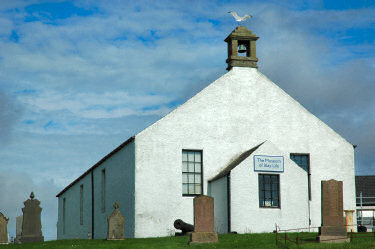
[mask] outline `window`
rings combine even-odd
[[[182,153],[182,192],[183,196],[187,196],[198,195],[202,194],[203,190],[202,181],[202,151],[183,150]]]
[[[280,206],[279,185],[279,175],[263,174],[259,174],[258,176],[259,188],[259,206],[262,207],[270,207],[279,208]]]
[[[63,218],[62,216],[63,224],[63,234],[65,234],[65,226],[66,228],[65,224],[66,220],[65,222],[66,218],[66,198],[63,198],[63,202],[62,213]]]
[[[83,185],[80,185],[80,225],[83,225]]]
[[[311,175],[310,170],[309,155],[307,154],[290,154],[290,159],[292,160],[299,166],[307,172],[308,180],[308,192],[309,200],[311,200]]]
[[[106,181],[105,170],[104,168],[101,172],[101,212],[104,213],[105,211],[105,195]]]

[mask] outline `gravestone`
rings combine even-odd
[[[107,217],[108,223],[108,229],[107,240],[123,240],[124,238],[124,223],[125,219],[123,215],[120,212],[118,208],[119,208],[119,204],[116,202],[114,205],[114,210],[111,215]]]
[[[318,238],[319,242],[347,242],[351,240],[347,237],[347,233],[344,220],[343,213],[343,181],[330,180],[321,182],[321,200],[322,225],[319,230],[319,234]]]
[[[22,215],[17,217],[16,218],[16,232],[15,243],[17,244],[21,243],[20,240],[22,232],[22,225],[23,221],[23,217]]]
[[[9,218],[6,218],[0,211],[0,244],[7,243],[8,243],[8,239],[7,224],[9,220]]]
[[[354,211],[355,210],[344,210],[345,214],[345,225],[348,233],[349,232],[354,231],[353,215]]]
[[[194,201],[194,232],[190,236],[190,244],[203,243],[210,243],[218,241],[218,235],[214,231],[214,198],[207,196],[201,195],[194,198],[193,203]]]
[[[33,191],[30,195],[30,199],[26,200],[24,203],[25,207],[23,209],[22,207],[23,215],[22,229],[21,236],[21,240],[20,238],[21,243],[33,242],[44,241],[44,237],[42,236],[41,225],[41,214],[42,208],[38,205],[40,205],[40,201],[36,199],[34,199],[34,194]]]

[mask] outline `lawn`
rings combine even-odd
[[[219,235],[219,242],[214,244],[188,245],[189,238],[187,236],[181,237],[168,237],[141,239],[126,239],[122,241],[90,240],[65,240],[31,243],[20,245],[0,245],[0,249],[6,249],[10,248],[15,249],[75,249],[146,249],[168,249],[189,248],[193,249],[204,248],[221,248],[225,249],[232,248],[277,248],[275,241],[275,234],[271,233],[265,233],[263,234],[227,234]],[[313,242],[301,245],[298,248],[375,248],[375,237],[369,237],[367,238],[357,238],[353,240],[353,242],[341,244],[320,244]],[[287,243],[288,248],[297,248],[296,244],[291,242]],[[311,233],[304,234],[313,237],[317,234]],[[295,237],[297,234],[287,234],[291,237]]]

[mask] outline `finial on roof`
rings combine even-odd
[[[30,198],[32,201],[34,197],[35,197],[33,192],[31,192],[30,197]]]
[[[118,202],[115,202],[114,207],[116,209],[120,208],[119,207],[119,206]]]

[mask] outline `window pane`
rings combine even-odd
[[[188,178],[189,183],[194,183],[194,174],[190,173],[189,174],[189,180]]]
[[[258,177],[259,183],[259,185],[263,186],[264,182],[263,181],[263,175],[259,175]]]
[[[272,191],[278,191],[278,183],[276,182],[277,183],[273,182],[272,187]]]
[[[195,183],[201,183],[201,175],[199,174],[195,174]]]
[[[183,172],[187,172],[188,171],[187,162],[183,162],[182,165],[182,170]]]
[[[188,194],[188,184],[183,184],[182,187],[182,193],[184,194]]]
[[[182,178],[183,190],[183,194],[193,195],[198,194],[202,194],[202,166],[203,168],[202,161],[202,151],[193,151],[183,150],[182,153]]]
[[[201,164],[199,163],[195,163],[195,172],[201,172]]]
[[[267,183],[265,184],[270,183],[270,176],[269,175],[265,175],[264,178],[264,182]]]
[[[195,162],[201,162],[201,152],[195,152]]]
[[[188,176],[185,172],[182,176],[182,183],[188,183]]]
[[[194,189],[195,191],[195,185],[193,184],[189,184],[189,194],[193,194],[195,193]]]
[[[272,202],[272,206],[277,207],[279,206],[279,201],[277,200],[273,200]]]
[[[182,153],[182,161],[187,161],[187,153],[188,152],[184,151]]]
[[[259,187],[259,191],[263,192],[264,190],[264,184],[261,184]]]
[[[265,184],[265,189],[266,191],[270,191],[271,189],[270,188],[270,184],[266,183],[268,184]]]
[[[264,192],[262,191],[259,192],[259,197],[260,205],[263,206],[264,198]]]
[[[269,200],[265,200],[264,205],[266,207],[270,207],[271,205],[271,201]]]
[[[188,152],[188,161],[190,162],[194,162],[194,152]]]
[[[290,157],[295,163],[307,172],[308,172],[308,159],[309,155],[292,155],[291,153]]]
[[[260,174],[258,175],[259,185],[259,203],[260,207],[278,207],[280,206],[279,195],[279,175],[272,175],[266,174],[264,175]]]
[[[201,184],[195,184],[195,194],[201,194]]]
[[[194,172],[194,163],[190,162],[188,164],[188,171],[190,172]]]

